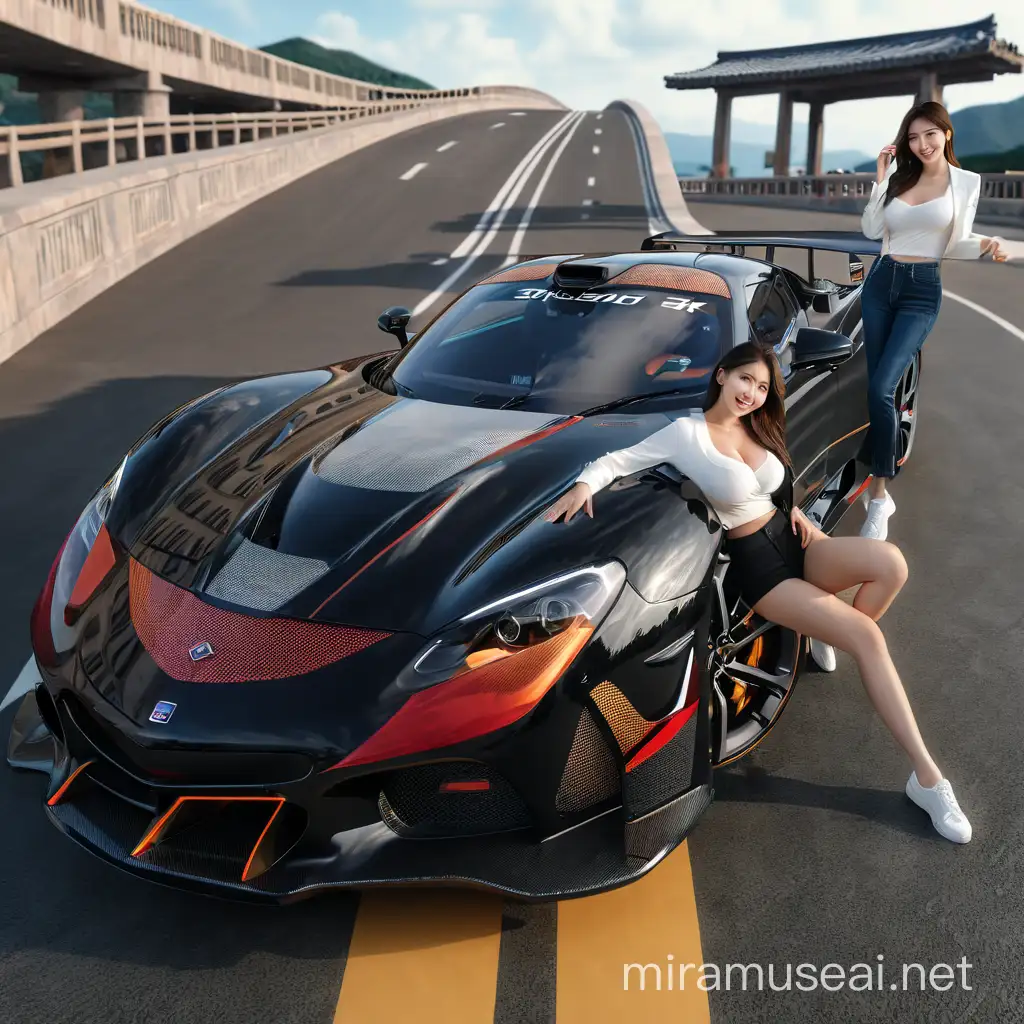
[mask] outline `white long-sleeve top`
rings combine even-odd
[[[979,174],[949,165],[952,211],[943,233],[943,241],[937,259],[978,259],[981,255],[981,244],[986,236],[973,232],[974,221],[981,195],[981,178]],[[904,253],[894,246],[890,236],[893,226],[888,223],[887,208],[884,203],[891,177],[897,166],[895,160],[890,163],[882,184],[873,183],[870,196],[862,214],[862,231],[867,238],[883,239],[882,254],[911,255],[916,253]]]
[[[713,443],[703,413],[694,410],[654,433],[634,446],[611,452],[587,465],[576,481],[586,483],[595,494],[616,479],[662,464],[671,465],[694,482],[704,493],[727,531],[757,519],[774,510],[772,495],[783,483],[785,472],[783,465],[773,453],[765,451],[765,457],[756,470],[740,460],[720,453]]]

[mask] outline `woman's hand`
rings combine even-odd
[[[826,536],[822,531],[812,524],[799,508],[793,507],[791,514],[791,523],[794,534],[798,534],[801,539],[801,547],[805,548],[814,540]]]
[[[989,238],[983,238],[981,242],[981,255],[991,254],[994,261],[999,262],[1005,262],[1008,258],[1008,253],[1000,246],[1001,239],[994,237]]]
[[[592,492],[587,484],[579,482],[550,507],[543,517],[548,521],[555,522],[564,514],[567,524],[581,508],[585,509],[587,515],[593,518]]]
[[[883,182],[890,163],[895,158],[896,148],[894,145],[888,145],[882,148],[877,160],[877,171],[876,180],[880,186]]]

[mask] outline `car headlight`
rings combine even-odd
[[[422,751],[440,749],[509,726],[533,710],[578,655],[607,614],[624,587],[626,573],[621,563],[613,562],[576,570],[486,604],[449,626],[420,653],[385,692],[383,700],[410,695],[398,712],[334,768],[382,761]]]
[[[126,460],[124,460],[112,476],[97,492],[79,516],[59,555],[41,600],[48,600],[48,616],[51,641],[56,652],[68,650],[73,645],[74,633],[70,628],[92,595],[114,566],[116,557],[105,523],[121,482]]]

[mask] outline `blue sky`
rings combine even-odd
[[[397,70],[413,74],[439,87],[497,83],[529,85],[549,92],[571,107],[600,108],[620,96],[638,100],[650,109],[665,130],[709,134],[714,120],[714,93],[710,90],[682,93],[664,89],[662,75],[713,63],[718,50],[747,49],[875,35],[920,28],[958,25],[995,14],[1000,35],[1024,49],[1024,3],[1014,0],[860,0],[856,4],[831,0],[150,0],[148,5],[252,47],[298,35],[357,53]],[[888,141],[911,98],[898,97],[832,105],[826,109],[825,144],[830,149],[856,148],[872,154]],[[989,83],[947,87],[945,99],[950,110],[1024,95],[1024,75],[1004,75]],[[743,98],[734,104],[734,121],[774,124],[779,98],[770,95]],[[806,108],[796,107],[796,121],[806,120]]]

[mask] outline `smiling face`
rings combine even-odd
[[[755,361],[738,366],[730,370],[718,369],[717,380],[721,387],[719,399],[731,413],[740,417],[746,416],[762,406],[766,400],[771,386],[771,375],[768,367],[762,361]]]
[[[921,162],[925,167],[934,166],[944,159],[944,150],[948,135],[942,128],[923,117],[918,117],[911,122],[908,129],[908,144],[911,151]]]

